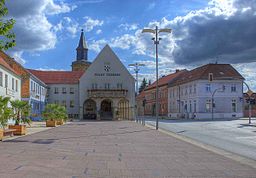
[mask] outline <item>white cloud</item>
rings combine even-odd
[[[110,43],[111,47],[114,47],[124,49],[130,49],[131,46],[135,45],[136,41],[136,37],[132,35],[128,34],[124,34],[124,35],[113,38],[112,38]]]
[[[60,34],[64,34],[64,36],[68,36],[67,35],[72,37],[72,38],[76,37],[76,35],[79,29],[79,24],[75,20],[70,18],[71,17],[63,17],[63,18],[58,24],[53,27],[53,28],[55,32],[59,32]]]
[[[38,68],[34,70],[47,71],[67,71],[65,69],[61,69],[51,68],[47,66],[44,67],[42,68],[43,67],[39,68]]]
[[[96,41],[94,40],[89,43],[89,49],[95,51],[95,52],[99,52],[102,48],[103,46],[107,44],[107,41],[104,39],[100,39],[102,40],[98,40]]]
[[[9,55],[13,57],[15,60],[16,61],[22,65],[24,65],[26,62],[26,60],[22,58],[22,56],[23,52],[21,51],[17,51],[15,52],[11,52]]]
[[[102,32],[101,28],[100,30],[99,28],[96,32],[96,34],[101,34]]]
[[[16,23],[13,30],[16,35],[16,46],[10,50],[18,53],[23,55],[23,52],[29,52],[33,53],[34,52],[46,50],[54,48],[57,41],[56,31],[60,30],[64,27],[60,24],[55,27],[48,19],[48,15],[53,15],[70,12],[74,7],[62,2],[56,2],[52,0],[42,0],[38,1],[30,0],[15,0],[15,3],[8,1],[6,1],[7,8],[9,9],[9,15],[7,16],[14,18],[16,21]]]
[[[86,32],[92,31],[95,27],[100,26],[102,26],[104,22],[103,20],[93,19],[90,17],[86,16],[84,17],[85,21],[84,25],[83,25],[85,29],[85,33]]]
[[[125,24],[121,24],[118,26],[119,28],[124,30],[127,31],[137,30],[138,28],[138,24],[132,23],[134,24],[123,23]]]

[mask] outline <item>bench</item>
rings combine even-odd
[[[17,130],[15,129],[5,129],[4,132],[4,136],[11,136],[12,137],[13,136],[15,131]]]

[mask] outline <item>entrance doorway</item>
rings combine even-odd
[[[113,113],[112,109],[113,111],[112,106],[112,101],[108,99],[104,100],[101,102],[101,119],[112,120],[113,118]]]
[[[90,99],[89,99],[84,102],[83,113],[83,119],[96,119],[97,115],[96,114],[96,102],[94,100]]]
[[[120,100],[118,104],[118,112],[119,110],[118,115],[118,117],[122,120],[128,120],[129,118],[129,111],[130,113],[129,108],[129,101],[127,100]]]

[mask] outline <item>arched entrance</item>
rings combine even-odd
[[[89,99],[85,101],[83,107],[83,119],[96,119],[97,115],[96,114],[96,102],[94,100],[90,99]]]
[[[122,120],[129,119],[129,101],[125,99],[123,99],[119,101],[118,106],[118,117]]]
[[[112,101],[108,99],[106,99],[102,101],[101,104],[101,109],[100,111],[101,119],[107,119],[112,120],[113,118],[113,112],[112,105]]]

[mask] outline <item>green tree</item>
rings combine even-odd
[[[139,93],[143,91],[146,87],[148,83],[146,79],[144,77],[141,84],[141,86],[139,88]]]
[[[43,113],[42,113],[44,120],[52,120],[50,121],[58,120],[62,120],[66,121],[68,117],[67,116],[67,111],[65,107],[63,106],[62,106],[55,104],[47,104]]]
[[[3,129],[4,128],[7,126],[8,120],[12,116],[13,112],[11,108],[7,106],[9,105],[8,104],[10,100],[10,99],[11,98],[7,97],[0,96],[0,125]]]
[[[19,125],[22,121],[22,123],[26,123],[30,125],[31,121],[29,118],[30,114],[30,112],[31,108],[28,102],[27,101],[13,100],[15,101],[10,101],[11,103],[11,105],[14,111],[14,115],[15,125]]]
[[[15,20],[13,19],[5,19],[4,16],[6,16],[8,14],[8,10],[5,3],[5,0],[0,0],[0,50],[7,50],[7,49],[12,47],[15,46],[15,34],[11,31],[15,23]],[[14,3],[13,1],[12,3]]]

